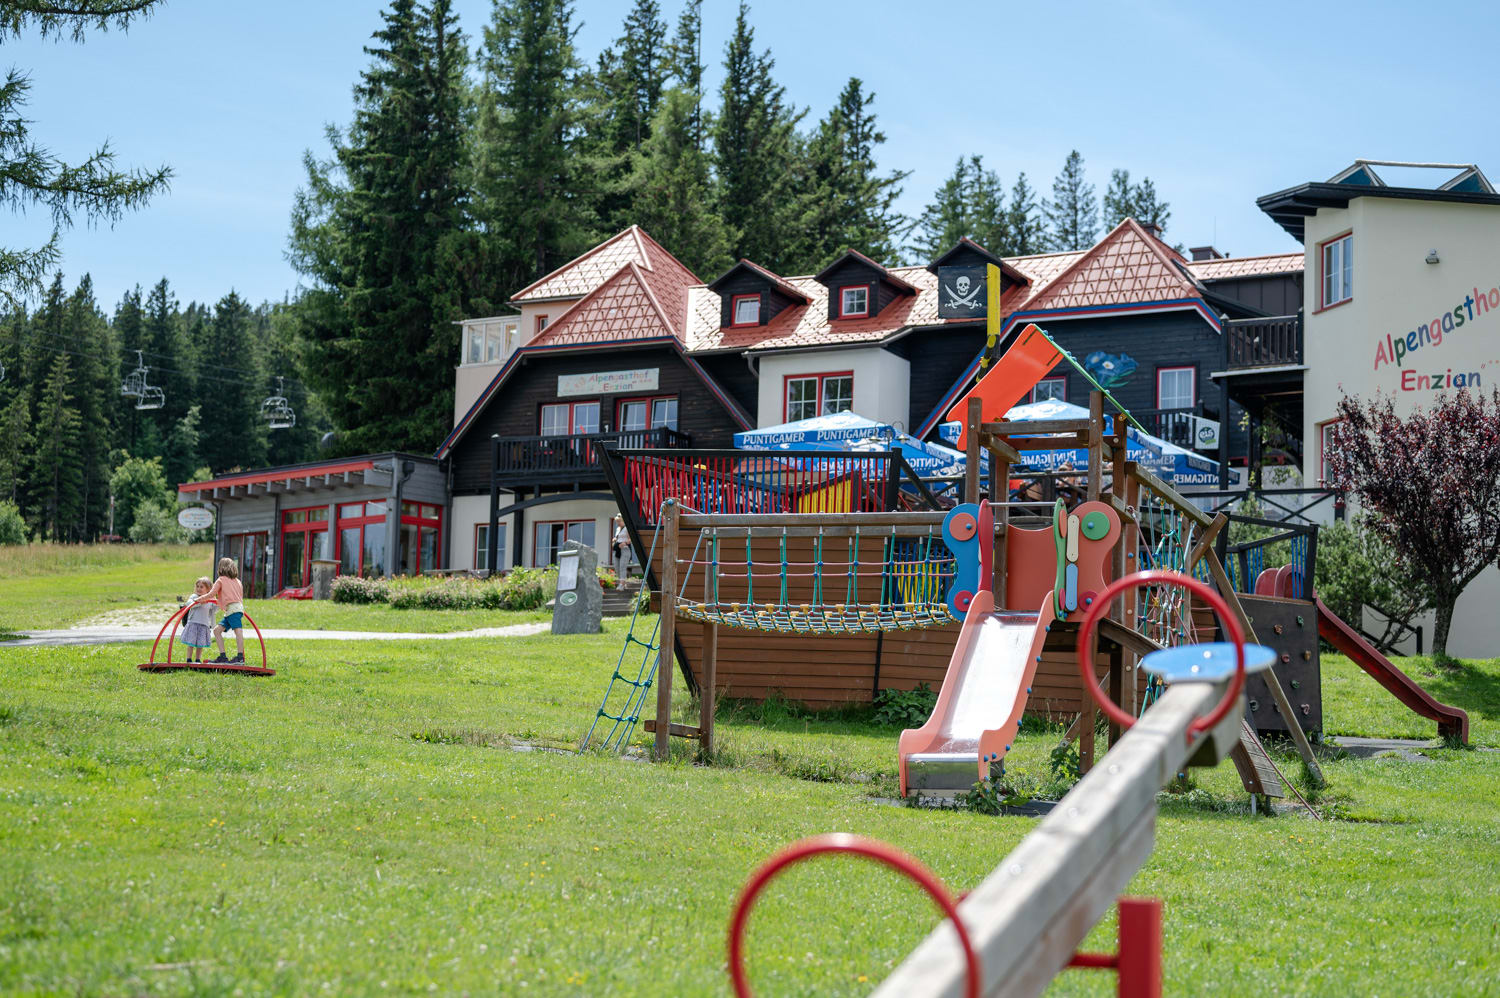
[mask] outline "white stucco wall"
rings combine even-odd
[[[473,496],[455,496],[452,502],[451,556],[449,566],[454,569],[472,569],[475,565],[475,525],[488,523],[488,495]],[[510,516],[500,517],[500,522],[505,525],[506,550],[501,554],[503,567],[510,567],[513,548],[510,543],[514,529]],[[502,508],[514,500],[511,494],[502,492],[500,501]]]
[[[879,347],[833,351],[822,351],[764,356],[760,358],[757,426],[773,426],[785,421],[784,393],[786,377],[853,371],[853,411],[868,418],[894,424],[904,430],[910,415],[910,362]]]
[[[1323,209],[1305,223],[1307,291],[1305,318],[1304,475],[1310,484],[1320,480],[1322,457],[1321,425],[1332,418],[1344,393],[1370,398],[1379,393],[1394,399],[1398,414],[1430,405],[1458,376],[1486,393],[1500,381],[1500,306],[1500,276],[1500,207],[1363,197],[1351,201],[1348,209]],[[1500,615],[1492,610],[1500,596],[1500,571],[1489,570],[1470,586],[1457,605],[1449,652],[1461,657],[1500,656]],[[1353,232],[1352,301],[1320,311],[1322,270],[1319,244],[1348,230]],[[1435,248],[1441,262],[1429,265],[1424,258]]]

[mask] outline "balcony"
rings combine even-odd
[[[604,484],[606,480],[602,465],[604,450],[615,448],[648,449],[688,447],[692,441],[689,435],[664,427],[650,430],[609,432],[555,436],[502,437],[494,439],[492,451],[495,479],[500,487],[546,485]],[[488,469],[476,468],[469,478],[477,474],[481,481],[456,483],[457,487],[488,488]]]
[[[1300,367],[1303,363],[1303,321],[1300,313],[1296,315],[1223,320],[1226,371],[1234,372],[1254,369]]]

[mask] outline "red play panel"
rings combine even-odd
[[[1027,397],[1032,387],[1064,358],[1063,353],[1036,324],[1028,324],[1021,332],[1014,343],[995,364],[948,412],[946,420],[959,422],[960,428],[957,447],[962,450],[966,447],[967,429],[965,424],[968,400],[973,396],[982,399],[982,419],[987,422],[1001,421],[1008,410]]]

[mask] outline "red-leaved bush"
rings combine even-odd
[[[1405,573],[1430,587],[1435,613],[1433,653],[1445,659],[1454,606],[1466,586],[1500,556],[1500,388],[1487,396],[1460,389],[1455,395],[1440,395],[1432,407],[1399,418],[1390,398],[1380,396],[1367,403],[1349,395],[1340,399],[1330,452],[1325,456],[1331,486],[1350,491],[1369,514],[1369,525],[1393,550]]]

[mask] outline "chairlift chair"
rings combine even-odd
[[[261,415],[271,430],[294,428],[296,420],[295,413],[288,399],[284,397],[283,377],[277,376],[278,385],[276,394],[265,399],[262,404]]]
[[[164,392],[160,387],[145,385],[142,389],[135,406],[136,410],[153,410],[162,408],[164,404]]]
[[[137,350],[137,367],[126,376],[121,385],[121,396],[131,398],[142,399],[145,394],[147,374],[149,370],[143,363],[142,351]]]

